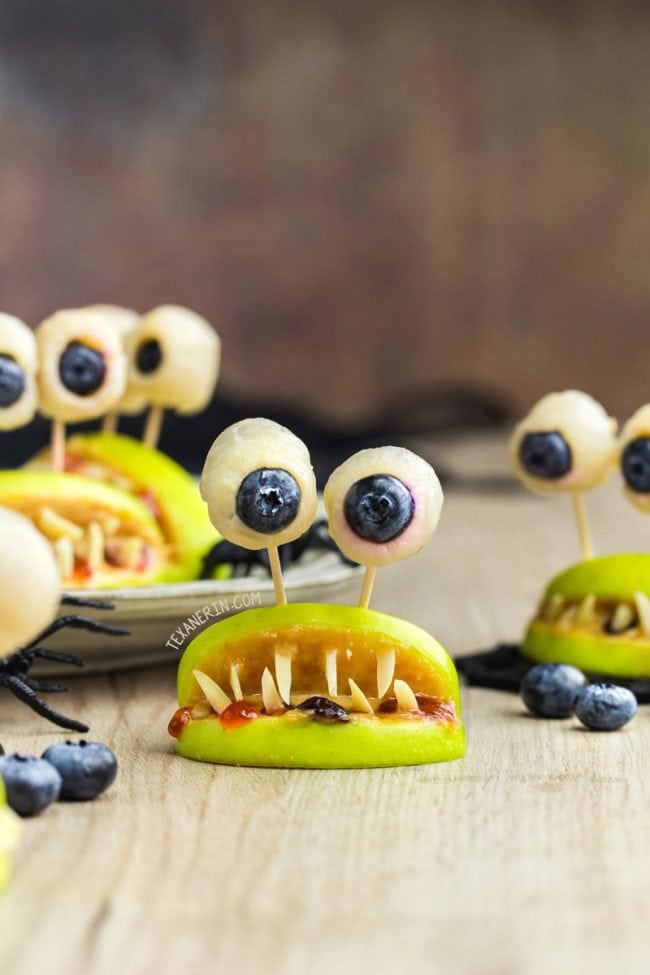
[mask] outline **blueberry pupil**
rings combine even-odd
[[[572,462],[571,448],[562,435],[557,430],[547,432],[529,433],[522,439],[519,451],[519,458],[524,469],[531,475],[542,479],[553,480],[559,479],[565,475],[571,470]]]
[[[163,358],[162,351],[160,344],[157,340],[153,339],[141,344],[138,350],[136,359],[138,370],[145,375],[153,373],[160,367]]]
[[[0,354],[0,407],[10,407],[19,400],[25,389],[25,378],[22,370],[15,360],[11,356],[4,354]]]
[[[622,471],[624,479],[628,487],[637,493],[650,493],[650,437],[639,437],[627,444],[623,452],[622,461]]]
[[[359,480],[349,490],[344,502],[344,514],[349,527],[360,537],[370,542],[385,543],[393,540],[404,532],[412,520],[415,506],[413,498],[407,487],[397,478],[391,475],[381,474],[367,477]]]
[[[251,473],[242,481],[237,495],[236,510],[240,519],[251,529],[266,534],[271,534],[282,530],[292,523],[298,512],[301,496],[297,482],[289,472],[279,469],[260,469]]]
[[[96,392],[103,384],[106,373],[106,366],[102,354],[97,350],[77,341],[72,341],[67,347],[60,358],[59,371],[60,379],[65,387],[70,391],[80,396],[89,396]]]

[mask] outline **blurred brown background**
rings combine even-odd
[[[650,313],[650,84],[650,6],[639,2],[494,2],[366,0],[210,2],[206,0],[2,0],[0,7],[0,306],[34,323],[55,307],[110,300],[145,309],[167,299],[190,305],[214,321],[224,337],[223,388],[245,398],[284,400],[335,422],[355,424],[408,385],[463,379],[494,388],[523,408],[548,388],[572,385],[592,391],[622,418],[650,396],[646,339]]]

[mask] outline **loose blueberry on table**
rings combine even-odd
[[[31,817],[37,815],[59,798],[62,782],[60,774],[49,762],[35,757],[16,754],[10,756],[4,755],[0,756],[0,775],[4,782],[9,806],[22,817]]]
[[[630,722],[637,712],[637,699],[629,689],[612,684],[604,683],[595,683],[583,688],[579,693],[575,709],[575,713],[579,720],[590,730],[601,731],[613,731],[618,730]]]
[[[586,683],[585,675],[575,667],[562,664],[549,663],[537,665],[530,670],[522,682],[521,695],[526,707],[533,713],[542,717],[553,718],[569,718],[573,713],[579,693]]]
[[[117,775],[117,762],[114,753],[104,744],[82,740],[78,742],[67,741],[50,746],[41,757],[56,769],[62,780],[60,799],[71,801],[89,801],[96,798],[112,785]]]

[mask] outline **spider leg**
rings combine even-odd
[[[81,733],[89,732],[88,726],[60,714],[39,697],[37,693],[25,683],[23,679],[14,675],[4,676],[2,683],[16,698],[30,707],[33,711],[62,728]]]
[[[38,680],[23,673],[20,678],[32,691],[43,693],[66,693],[68,689],[61,685],[54,683]]]
[[[114,603],[107,600],[99,599],[93,599],[79,596],[63,595],[60,601],[62,605],[67,605],[79,607],[100,609],[101,610],[112,610],[115,608]]]
[[[130,631],[122,627],[117,627],[93,620],[89,618],[76,615],[62,616],[55,620],[47,627],[31,642],[23,649],[30,649],[40,642],[64,628],[68,627],[76,629],[83,629],[92,632],[110,635],[128,635]]]
[[[84,661],[75,656],[68,654],[37,647],[33,647],[26,650],[19,651],[11,657],[19,657],[23,655],[28,664],[31,665],[35,659],[43,659],[79,667],[84,667]]]

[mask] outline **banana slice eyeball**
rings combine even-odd
[[[539,494],[551,494],[569,491],[580,492],[595,488],[607,478],[615,461],[616,451],[616,423],[592,397],[579,391],[571,390],[545,395],[513,431],[509,447],[511,466],[518,479],[530,490]]]
[[[201,481],[201,493],[208,506],[211,520],[222,536],[232,542],[254,550],[288,543],[303,535],[315,520],[317,501],[316,483],[308,451],[304,443],[286,428],[266,418],[250,418],[235,424],[223,431],[212,446],[205,463]]]
[[[435,471],[424,459],[402,447],[384,447],[363,450],[354,455],[337,468],[330,477],[324,490],[324,501],[329,521],[329,533],[347,557],[365,566],[380,566],[401,560],[417,553],[437,527],[443,503],[443,493]]]
[[[33,418],[37,409],[37,395],[36,380],[37,360],[36,343],[32,331],[19,318],[0,312],[0,430],[9,430],[28,424]]]
[[[40,409],[47,416],[63,422],[70,422],[96,418],[113,409],[124,393],[127,373],[127,360],[120,333],[108,323],[104,312],[91,308],[60,310],[40,324],[36,331],[40,369],[39,373]]]
[[[128,337],[127,344],[130,360],[129,389],[132,395],[139,394],[151,403],[164,408],[171,408],[183,413],[198,413],[206,407],[214,394],[220,367],[220,340],[215,330],[203,317],[188,309],[173,305],[163,305],[145,314]]]
[[[0,508],[0,613],[2,620],[0,631],[0,658],[27,644],[43,630],[55,617],[60,595],[60,576],[52,550],[49,544],[26,517],[6,508]]]
[[[620,468],[624,481],[626,494],[630,501],[642,511],[650,512],[650,404],[646,404],[637,410],[624,426],[620,436]]]
[[[106,321],[116,330],[126,345],[129,336],[137,326],[140,320],[140,315],[136,311],[122,306],[107,304],[98,304],[89,306],[85,309],[104,315]],[[148,404],[147,397],[137,390],[134,389],[129,381],[127,387],[116,409],[117,412],[129,415],[136,415],[143,412]]]

